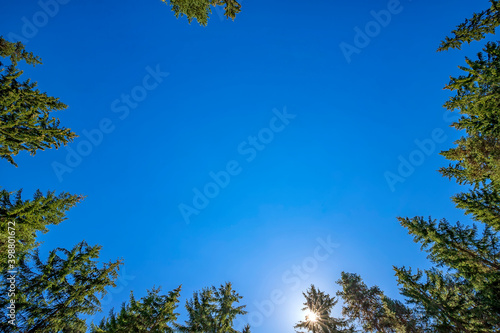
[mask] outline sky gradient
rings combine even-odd
[[[24,71],[50,95],[59,97],[69,108],[54,115],[80,136],[66,148],[41,152],[34,157],[22,153],[17,159],[18,169],[0,161],[3,188],[12,191],[23,187],[26,200],[37,189],[84,194],[86,199],[68,213],[69,219],[40,237],[42,254],[56,247],[71,248],[81,240],[102,245],[101,261],[123,258],[125,262],[118,285],[103,301],[105,313],[127,300],[132,289],[138,298],[155,285],[167,292],[182,284],[182,304],[198,289],[231,281],[250,311],[244,321],[251,324],[253,332],[290,332],[301,318],[302,291],[312,284],[333,295],[341,271],[359,273],[369,285],[377,284],[394,298],[398,291],[392,266],[429,267],[424,255],[395,218],[399,216],[427,216],[468,221],[449,199],[461,189],[435,171],[448,162],[438,153],[450,147],[459,134],[449,126],[454,117],[441,107],[451,93],[442,89],[452,75],[458,75],[465,55],[472,56],[479,51],[477,45],[465,46],[463,51],[436,53],[439,42],[471,13],[488,7],[488,0],[314,1],[242,1],[242,10],[234,22],[226,20],[215,10],[206,28],[176,17],[162,1],[57,1],[3,1],[0,33],[11,40],[21,39],[29,50],[40,56],[44,64]]]

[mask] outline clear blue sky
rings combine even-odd
[[[215,11],[206,28],[176,17],[162,1],[67,1],[58,8],[46,7],[54,15],[48,16],[38,2],[23,0],[2,3],[0,34],[25,38],[29,50],[42,57],[44,64],[25,72],[39,83],[40,89],[60,98],[70,108],[57,114],[63,124],[81,136],[68,146],[81,157],[62,149],[18,156],[18,169],[1,161],[2,186],[10,191],[23,187],[27,199],[36,188],[85,194],[85,201],[69,212],[69,219],[41,237],[43,254],[56,247],[70,248],[82,240],[103,246],[101,260],[124,258],[123,277],[104,301],[104,313],[128,299],[130,289],[139,297],[155,284],[167,291],[183,284],[182,303],[197,289],[230,281],[244,298],[254,332],[290,332],[300,317],[302,293],[311,283],[334,295],[341,270],[359,273],[369,285],[377,284],[391,296],[398,296],[392,265],[427,268],[426,259],[395,217],[420,215],[468,221],[449,199],[460,188],[435,171],[447,161],[437,153],[449,147],[459,134],[450,128],[442,105],[450,94],[442,89],[451,75],[456,75],[465,55],[475,55],[478,45],[466,46],[462,52],[435,53],[441,39],[473,12],[487,7],[488,0],[402,0],[317,1],[244,1],[235,22],[226,21]],[[380,15],[383,25],[376,22],[370,11],[393,10],[390,18]],[[356,39],[356,29],[369,29],[370,40]],[[401,158],[420,164],[412,169],[401,167]],[[196,198],[196,191],[208,191],[211,198]],[[318,238],[337,246],[319,248]],[[386,178],[387,172],[397,177],[391,187]],[[342,50],[348,44],[351,51],[348,62]],[[414,140],[426,143],[424,154]],[[214,182],[211,175],[218,174],[221,187]],[[286,110],[289,119],[276,118]],[[93,144],[83,133],[92,133]],[[232,174],[220,174],[229,167]]]

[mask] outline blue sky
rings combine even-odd
[[[245,1],[234,23],[214,12],[206,28],[176,17],[162,1],[60,1],[57,7],[43,5],[51,2],[20,1],[4,3],[0,23],[1,35],[24,39],[29,50],[42,57],[44,65],[26,69],[26,76],[38,81],[40,89],[60,98],[70,108],[56,114],[64,124],[81,136],[66,148],[17,157],[18,169],[1,161],[2,186],[9,190],[23,188],[27,199],[37,188],[85,194],[85,201],[69,212],[69,219],[42,236],[42,252],[58,247],[70,248],[82,240],[103,246],[101,260],[125,259],[119,286],[104,299],[104,313],[128,299],[130,289],[139,297],[155,284],[167,291],[183,284],[182,302],[196,290],[230,281],[244,298],[254,332],[289,332],[301,318],[302,293],[311,283],[334,295],[341,271],[358,272],[369,285],[377,284],[394,298],[398,291],[391,265],[427,268],[426,259],[395,217],[420,215],[468,221],[449,200],[460,188],[435,171],[447,162],[438,152],[447,149],[458,136],[442,106],[450,94],[442,89],[465,59],[479,51],[478,45],[466,46],[462,52],[435,53],[441,39],[469,15],[488,6],[487,0],[317,1]],[[373,13],[390,10],[394,13],[377,25]],[[358,49],[347,59],[340,46],[348,44]],[[364,32],[368,26],[368,39],[355,41],[357,28]],[[208,188],[210,198],[196,199],[196,192]],[[218,174],[223,188],[215,183],[211,174]],[[386,179],[391,172],[392,186]]]

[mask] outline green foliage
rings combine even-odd
[[[21,200],[21,190],[14,192],[0,190],[0,246],[4,252],[0,261],[0,270],[4,278],[0,282],[0,289],[4,291],[0,296],[0,332],[86,332],[87,326],[81,315],[92,315],[100,310],[99,295],[103,296],[106,292],[105,287],[114,286],[121,261],[109,262],[99,268],[96,260],[99,256],[100,246],[89,246],[83,241],[70,251],[59,248],[50,252],[46,263],[41,260],[36,239],[38,232],[46,233],[50,224],[56,225],[66,219],[66,212],[82,200],[83,196],[64,193],[57,195],[53,192],[49,192],[44,196],[40,191],[36,191],[33,200]],[[29,79],[22,82],[18,80],[23,72],[16,67],[21,60],[30,65],[41,64],[41,60],[25,50],[21,43],[11,43],[0,37],[0,57],[5,58],[0,64],[0,156],[16,166],[13,156],[24,150],[34,155],[39,150],[62,146],[77,136],[68,129],[59,127],[59,120],[49,117],[50,112],[65,109],[65,105],[56,98],[50,97],[36,89],[36,83],[31,83]],[[15,258],[9,258],[6,254],[9,235],[14,241]],[[15,307],[15,319],[10,317],[8,307]],[[8,232],[8,226],[16,231]]]
[[[473,41],[478,41],[483,39],[487,34],[494,33],[497,26],[500,25],[500,6],[498,0],[490,0],[491,6],[490,8],[479,13],[474,13],[472,19],[467,19],[454,30],[452,32],[454,36],[452,37],[447,37],[442,42],[438,50],[441,51],[447,50],[451,48],[460,49],[463,43],[470,43]]]
[[[468,67],[459,67],[467,74],[451,80],[446,88],[457,93],[444,106],[451,111],[458,110],[462,115],[458,121],[452,124],[456,129],[465,131],[466,135],[455,142],[456,146],[441,154],[455,163],[439,170],[443,175],[450,178],[455,178],[459,184],[472,185],[472,190],[467,193],[460,193],[452,198],[459,208],[464,209],[467,214],[471,214],[475,220],[485,223],[500,231],[500,117],[500,45],[496,43],[487,43],[483,53],[479,53],[477,61],[466,59]]]
[[[108,318],[103,318],[99,326],[93,325],[90,333],[107,333],[150,332],[163,333],[184,332],[195,333],[202,332],[225,333],[240,333],[232,327],[236,316],[247,314],[243,309],[246,306],[235,306],[234,303],[238,303],[241,298],[232,288],[230,282],[217,288],[213,287],[204,289],[200,292],[195,292],[192,298],[185,303],[189,319],[184,326],[176,323],[179,314],[175,313],[180,295],[181,287],[169,292],[168,295],[159,295],[160,288],[154,288],[144,297],[139,301],[135,300],[132,292],[128,304],[123,304],[118,315],[112,310]],[[248,325],[243,329],[242,333],[251,333]]]
[[[71,141],[76,135],[68,129],[61,127],[58,118],[50,118],[50,112],[65,109],[67,106],[54,97],[49,96],[36,89],[37,83],[29,80],[23,81],[18,80],[24,71],[17,69],[18,62],[23,61],[30,65],[41,64],[41,60],[30,52],[25,51],[24,47],[20,42],[16,43],[8,42],[0,35],[0,56],[9,60],[0,62],[0,157],[17,166],[13,157],[21,151],[26,151],[33,155],[38,151],[53,147],[57,148]]]
[[[354,332],[354,328],[350,327],[348,321],[341,319],[335,318],[331,316],[331,311],[338,301],[333,297],[331,297],[327,294],[319,290],[312,284],[311,287],[303,294],[306,299],[303,310],[309,312],[309,315],[307,316],[305,321],[301,321],[295,325],[296,332],[303,332],[302,329],[315,333]],[[307,317],[311,314],[310,313],[314,314],[315,318],[312,319]]]
[[[83,199],[81,195],[72,195],[68,193],[62,193],[56,196],[54,192],[49,192],[44,196],[40,191],[36,191],[32,200],[22,200],[21,195],[23,191],[20,190],[14,193],[4,190],[0,190],[0,228],[2,231],[0,234],[0,247],[6,250],[8,222],[14,222],[15,236],[16,243],[15,248],[18,258],[39,246],[36,240],[37,232],[45,233],[48,232],[47,226],[52,224],[57,225],[66,219],[66,212]],[[0,257],[0,271],[5,271],[7,264],[7,256]]]
[[[466,214],[470,214],[473,215],[474,220],[482,222],[500,232],[500,195],[498,191],[490,188],[484,188],[482,189],[472,190],[468,193],[461,193],[453,197],[453,201],[457,204],[457,208],[464,209]]]
[[[480,235],[477,226],[466,226],[459,223],[453,226],[443,219],[438,225],[435,220],[430,219],[426,220],[421,217],[416,217],[412,219],[400,218],[401,223],[414,236],[414,241],[422,244],[422,249],[429,253],[428,258],[438,267],[446,267],[449,271],[443,272],[435,268],[424,272],[419,271],[413,275],[411,269],[395,268],[403,295],[407,296],[411,303],[416,304],[420,310],[435,320],[434,328],[449,332],[490,332],[494,329],[500,329],[500,306],[498,302],[500,298],[500,240],[494,231],[487,226]]]
[[[174,324],[177,319],[178,314],[174,312],[179,301],[181,287],[171,291],[166,295],[159,295],[161,288],[154,288],[148,292],[146,296],[137,301],[131,291],[130,299],[128,304],[123,304],[120,311],[117,315],[111,310],[108,320],[104,317],[99,326],[93,325],[91,333],[114,333],[127,332],[144,333],[148,332],[159,333],[175,333]]]
[[[407,297],[409,303],[415,305],[418,312],[432,321],[431,332],[455,333],[498,332],[500,319],[498,315],[498,310],[486,305],[488,301],[481,292],[476,291],[471,282],[455,274],[446,273],[434,268],[423,272],[419,270],[414,275],[411,269],[401,268],[396,268],[396,275],[401,286],[402,294]],[[427,278],[423,279],[424,272]]]
[[[421,243],[423,249],[429,253],[428,258],[439,267],[449,267],[453,268],[456,274],[466,279],[479,290],[485,289],[485,285],[489,283],[500,286],[500,240],[497,235],[488,225],[479,236],[477,225],[469,226],[458,223],[454,226],[450,225],[446,220],[442,219],[438,225],[435,220],[430,219],[426,220],[422,217],[416,217],[412,219],[404,218],[399,219],[401,223],[413,236],[415,242]],[[500,299],[500,294],[498,294],[493,298]]]
[[[236,0],[161,0],[164,2],[171,5],[174,12],[177,18],[184,15],[187,17],[189,24],[194,19],[196,19],[200,25],[205,26],[207,25],[209,17],[211,13],[211,6],[224,6],[225,10],[224,17],[234,19],[235,17],[241,10],[241,6]]]
[[[39,333],[66,332],[86,332],[86,323],[79,315],[92,315],[100,310],[100,302],[97,294],[103,296],[106,292],[105,288],[109,286],[115,286],[114,281],[118,275],[118,271],[121,261],[105,263],[102,267],[98,267],[96,260],[99,256],[101,246],[88,246],[85,242],[81,242],[70,251],[58,248],[50,252],[46,264],[40,258],[38,249],[24,256],[20,263],[16,281],[16,309],[17,329],[13,330],[13,326],[7,323],[8,318],[6,314],[9,299],[6,293],[0,294],[0,307],[2,314],[0,321],[0,330],[12,332],[35,332]],[[2,290],[6,290],[8,282],[3,278],[1,284]]]
[[[452,225],[443,219],[438,223],[434,220],[420,217],[399,219],[402,224],[429,255],[434,267],[428,270],[413,273],[412,269],[403,267],[395,269],[402,293],[421,315],[429,318],[433,332],[500,332],[500,240],[497,235],[500,230],[500,75],[500,43],[489,42],[475,61],[466,58],[467,67],[460,67],[466,74],[452,79],[446,88],[457,93],[444,105],[449,111],[460,111],[461,118],[451,125],[458,130],[463,130],[465,135],[455,142],[456,146],[441,154],[455,163],[439,170],[445,176],[470,187],[468,192],[458,194],[452,198],[455,203],[475,220],[485,225],[481,233],[476,225],[468,226],[459,223]],[[452,38],[447,37],[439,49],[460,48],[462,44],[483,39],[487,33],[495,33],[495,28],[500,24],[499,1],[491,0],[491,8],[478,14],[458,27]]]
[[[195,292],[192,299],[186,301],[186,308],[188,312],[188,321],[183,325],[176,325],[180,332],[187,332],[185,333],[198,332],[229,333],[240,333],[232,326],[236,316],[248,313],[243,310],[246,306],[234,306],[242,297],[233,290],[231,283],[227,283],[218,288],[214,287],[204,289],[200,292]],[[251,333],[248,324],[241,333]]]
[[[446,88],[457,93],[444,106],[451,111],[459,110],[462,117],[451,125],[458,130],[465,130],[466,135],[456,142],[457,147],[442,153],[447,159],[458,162],[440,170],[444,176],[456,178],[457,182],[461,184],[471,184],[476,188],[490,179],[500,185],[500,128],[499,124],[500,116],[500,47],[498,43],[488,43],[484,49],[484,53],[479,53],[476,62],[466,58],[468,67],[459,67],[467,74],[452,79]]]
[[[368,288],[359,275],[342,272],[341,279],[336,282],[343,288],[336,294],[342,298],[344,303],[342,311],[343,315],[351,320],[355,321],[363,328],[363,332],[402,332],[415,333],[426,332],[429,324],[426,318],[418,313],[413,309],[404,305],[402,302],[388,298],[384,294],[377,286]]]

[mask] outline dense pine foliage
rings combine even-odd
[[[54,97],[49,96],[37,89],[37,83],[28,79],[24,81],[19,80],[24,71],[17,68],[19,62],[23,61],[27,64],[34,66],[41,63],[41,59],[26,51],[24,47],[20,42],[16,43],[9,42],[0,35],[0,57],[5,59],[0,61],[0,158],[6,159],[12,164],[17,166],[13,157],[22,151],[26,151],[33,155],[39,150],[43,150],[47,148],[57,148],[71,141],[76,135],[68,129],[61,127],[58,119],[50,116],[51,112],[65,109],[67,106]]]
[[[443,106],[451,112],[457,112],[462,116],[451,125],[464,134],[452,148],[442,153],[451,163],[440,169],[442,175],[466,187],[464,191],[451,198],[475,223],[451,223],[444,218],[398,217],[399,222],[428,255],[432,268],[425,270],[403,267],[394,267],[401,292],[401,300],[391,299],[377,286],[368,287],[359,275],[343,272],[337,283],[340,288],[334,298],[312,285],[304,294],[306,318],[295,325],[296,332],[345,332],[423,333],[428,332],[500,332],[500,160],[500,43],[487,42],[475,60],[466,58],[466,66],[460,67],[464,74],[450,80],[446,88],[456,94]],[[100,245],[90,246],[84,240],[70,250],[59,248],[50,251],[47,258],[40,256],[38,235],[65,220],[67,212],[84,198],[80,195],[36,191],[32,200],[23,200],[21,191],[0,190],[0,228],[7,231],[9,222],[16,225],[15,255],[2,255],[0,266],[3,277],[16,275],[16,327],[9,323],[7,306],[12,302],[7,293],[0,294],[0,330],[7,332],[110,332],[178,332],[249,333],[251,327],[235,328],[235,319],[246,314],[245,305],[239,305],[242,298],[229,283],[195,292],[185,305],[187,320],[180,324],[178,310],[181,286],[162,296],[160,288],[154,288],[138,301],[133,293],[117,314],[113,311],[99,323],[88,327],[84,316],[97,314],[101,309],[101,299],[107,288],[115,286],[122,260],[99,263]],[[67,108],[60,100],[39,91],[31,80],[19,81],[23,72],[16,67],[20,61],[33,66],[41,63],[41,59],[26,51],[22,43],[12,43],[0,38],[0,157],[16,167],[14,157],[22,151],[32,154],[47,148],[57,148],[70,142],[76,135],[68,129],[61,127],[58,119],[52,117],[50,113]],[[441,44],[438,50],[460,49],[464,43],[480,42],[500,25],[500,5],[498,0],[491,0],[490,8],[475,14],[457,27]],[[206,26],[212,6],[225,6],[225,17],[234,19],[241,7],[238,2],[231,0],[170,0],[175,16],[186,16],[190,23],[193,19]],[[331,313],[340,299],[343,316],[336,318]],[[6,249],[9,241],[8,233],[0,233],[0,246]],[[10,282],[5,277],[0,283],[2,289],[7,291]]]

